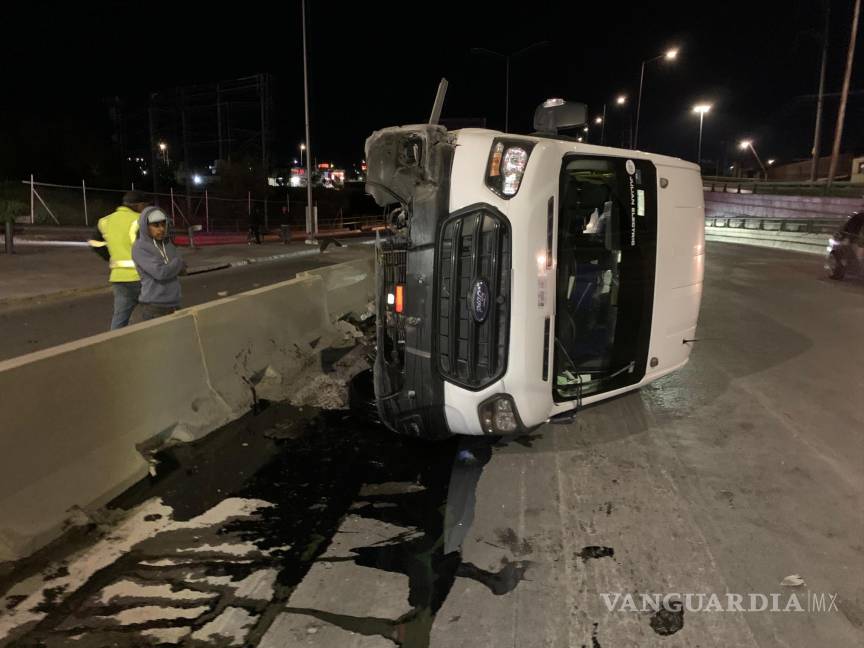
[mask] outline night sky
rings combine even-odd
[[[427,121],[439,78],[446,76],[450,83],[443,118],[486,118],[488,127],[502,129],[504,121],[504,60],[470,51],[474,46],[511,53],[539,41],[550,41],[513,60],[511,71],[511,132],[530,132],[534,107],[550,95],[588,103],[592,118],[619,92],[629,94],[631,115],[609,106],[607,144],[619,144],[626,119],[634,117],[641,61],[662,53],[669,45],[681,48],[677,62],[656,61],[647,68],[640,131],[640,148],[695,159],[699,118],[689,111],[695,102],[705,100],[715,105],[705,122],[703,159],[713,162],[749,161],[733,146],[742,136],[752,137],[761,156],[782,163],[810,155],[821,44],[822,2],[815,0],[685,3],[563,2],[489,3],[325,2],[308,0],[313,151],[316,158],[348,166],[362,158],[363,140],[377,127]],[[97,0],[83,3],[18,3],[4,8],[4,31],[0,44],[4,80],[0,122],[0,179],[19,180],[33,171],[48,182],[109,181],[119,159],[108,114],[107,98],[121,96],[128,111],[126,136],[131,154],[149,155],[146,117],[148,92],[265,72],[274,75],[274,163],[289,164],[303,138],[303,90],[300,3],[137,3]],[[839,93],[851,25],[852,0],[833,0],[827,93]],[[864,152],[864,46],[859,36],[843,149]],[[822,151],[829,153],[838,98],[828,97]]]

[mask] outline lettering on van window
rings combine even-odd
[[[636,224],[637,202],[634,176],[631,173],[628,177],[630,200],[630,214],[631,232],[630,241],[631,247],[635,247],[636,243]]]

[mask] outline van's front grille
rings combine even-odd
[[[404,314],[395,312],[395,306],[388,297],[395,295],[397,285],[404,285],[406,281],[407,255],[407,242],[394,237],[379,242],[377,252],[381,278],[378,297],[380,306],[379,316],[381,320],[379,324],[383,330],[383,348],[378,349],[387,364],[397,370],[396,377],[404,364],[405,326]]]
[[[439,369],[443,377],[452,382],[471,389],[479,389],[499,379],[506,369],[510,306],[511,237],[508,220],[486,207],[451,216],[442,228],[438,254],[438,312],[439,334],[438,347]]]

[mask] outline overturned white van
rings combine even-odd
[[[662,155],[583,144],[552,133],[523,136],[482,129],[447,130],[435,124],[390,128],[375,132],[366,142],[367,190],[389,213],[389,228],[377,243],[377,355],[374,369],[375,395],[381,420],[398,432],[431,438],[455,434],[519,434],[587,404],[638,388],[677,369],[687,362],[700,306],[704,263],[704,210],[700,172],[695,164]]]

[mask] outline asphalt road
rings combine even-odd
[[[0,361],[109,330],[113,306],[113,297],[107,289],[101,293],[23,302],[0,307]],[[230,268],[181,278],[184,306],[191,306],[293,278],[298,272],[350,260],[371,254],[371,246],[355,245],[344,248],[330,248],[324,254]],[[133,314],[132,323],[140,321],[140,309]]]
[[[639,392],[586,408],[572,425],[545,426],[528,438],[496,443],[453,440],[432,445],[394,436],[339,411],[315,413],[276,405],[231,424],[197,445],[178,447],[163,455],[158,477],[139,484],[113,504],[132,512],[124,519],[0,574],[0,632],[21,646],[245,645],[368,648],[395,646],[547,648],[857,646],[864,644],[864,419],[862,412],[864,285],[822,280],[821,259],[801,254],[709,243],[705,294],[697,342],[688,367]],[[685,609],[644,611],[641,595],[685,599]]]

